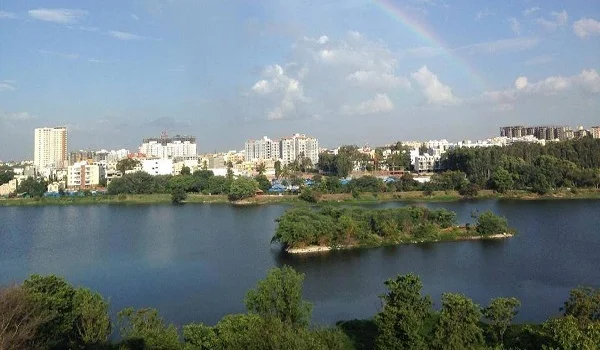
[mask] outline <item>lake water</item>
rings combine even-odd
[[[245,293],[274,266],[290,265],[306,274],[303,296],[314,304],[313,320],[320,324],[333,324],[336,320],[372,317],[380,307],[378,295],[385,291],[383,281],[398,274],[413,272],[423,277],[424,289],[439,307],[441,293],[448,291],[463,293],[483,305],[496,296],[516,296],[523,304],[517,319],[521,321],[540,321],[558,312],[571,288],[584,284],[600,287],[600,200],[546,201],[483,201],[419,204],[434,208],[442,207],[458,212],[460,222],[471,222],[470,213],[475,210],[491,210],[506,217],[519,234],[508,240],[441,243],[334,252],[307,256],[289,256],[269,242],[276,227],[275,219],[285,211],[286,205],[272,205],[236,207],[224,204],[208,204],[127,206],[121,205],[18,207],[0,207],[0,284],[20,282],[32,273],[62,275],[75,285],[84,285],[101,293],[110,300],[113,313],[127,306],[157,308],[167,320],[179,325],[194,322],[213,324],[226,314],[244,311],[243,300]],[[373,207],[395,207],[403,203],[383,203]]]

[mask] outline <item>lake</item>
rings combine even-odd
[[[243,298],[246,292],[273,267],[287,264],[306,274],[303,297],[314,304],[313,321],[319,324],[332,324],[338,320],[372,317],[380,307],[378,296],[385,292],[383,281],[398,274],[413,272],[421,276],[424,284],[424,292],[432,296],[435,306],[439,308],[441,292],[462,292],[484,306],[496,296],[515,296],[523,302],[517,321],[540,321],[558,313],[571,288],[584,284],[600,287],[600,200],[531,201],[481,200],[443,203],[420,203],[431,208],[445,208],[457,212],[460,223],[471,222],[470,212],[489,210],[507,217],[510,225],[518,230],[518,236],[505,240],[438,243],[331,252],[317,255],[291,256],[281,252],[280,246],[269,244],[277,224],[275,220],[287,209],[286,205],[238,206],[223,204],[151,205],[97,205],[22,207],[0,207],[0,284],[20,282],[32,273],[62,275],[75,285],[83,285],[98,291],[110,300],[113,313],[127,306],[158,308],[165,319],[178,325],[194,322],[213,324],[226,314],[244,312]],[[382,203],[369,207],[395,207],[404,203]]]

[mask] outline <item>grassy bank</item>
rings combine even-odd
[[[112,195],[81,197],[45,198],[0,198],[0,206],[29,206],[52,205],[82,205],[105,204],[164,204],[171,203],[171,194],[143,194],[142,195],[110,196]],[[362,193],[356,198],[349,193],[335,194],[323,194],[318,203],[326,204],[345,203],[349,204],[356,203],[369,203],[403,201],[418,201],[445,202],[464,200],[462,196],[455,191],[436,191],[428,196],[421,191],[404,192]],[[524,191],[511,191],[504,194],[496,193],[490,190],[481,190],[475,199],[543,200],[552,199],[558,200],[563,199],[600,199],[600,190],[594,189],[578,189],[574,191],[560,190],[544,195],[540,195]],[[307,204],[294,195],[264,195],[246,199],[240,204],[275,204],[279,203],[300,204]],[[229,203],[226,195],[214,195],[188,194],[186,203]]]

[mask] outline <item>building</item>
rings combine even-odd
[[[172,159],[164,158],[159,159],[146,159],[141,161],[142,169],[145,172],[151,175],[172,175],[173,171],[173,163]]]
[[[432,172],[441,169],[441,157],[432,155],[425,153],[425,154],[417,156],[413,164],[414,171],[419,173],[424,172]]]
[[[306,157],[310,159],[313,165],[318,163],[319,152],[318,139],[301,134],[295,134],[290,137],[285,137],[279,140],[272,140],[265,136],[259,140],[248,140],[245,144],[245,161],[270,160],[281,160],[282,164],[288,164],[302,157]]]
[[[67,187],[71,189],[88,189],[98,187],[101,181],[105,176],[104,168],[96,164],[89,164],[86,162],[79,162],[68,167],[67,172]]]
[[[16,179],[12,179],[7,183],[0,185],[0,196],[8,196],[12,193],[16,192],[18,184],[18,180]]]
[[[539,139],[548,140],[562,140],[560,141],[571,139],[574,137],[574,132],[570,127],[564,126],[508,126],[500,128],[500,136],[510,138],[519,138],[531,135]]]
[[[591,136],[596,139],[600,138],[600,126],[595,126],[590,128]]]
[[[38,170],[49,168],[62,168],[68,166],[67,147],[67,131],[66,127],[55,127],[53,128],[45,127],[43,128],[36,128],[34,138],[34,164]]]
[[[180,157],[197,156],[197,151],[196,138],[192,136],[185,136],[177,135],[173,137],[168,137],[165,133],[161,137],[144,139],[142,144],[139,148],[139,152],[146,155],[147,157],[166,158]]]

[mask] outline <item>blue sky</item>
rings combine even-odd
[[[455,140],[483,138],[496,135],[499,126],[507,124],[559,124],[592,126],[600,123],[600,2],[585,0],[563,1],[551,0],[473,1],[409,0],[283,1],[171,0],[44,1],[0,0],[0,160],[33,158],[33,127],[66,125],[69,129],[69,149],[136,148],[144,137],[159,135],[161,131],[197,135],[200,152],[242,148],[245,139],[269,135],[276,138],[296,132],[315,134],[325,147],[346,143],[379,145],[391,141],[445,138]]]

